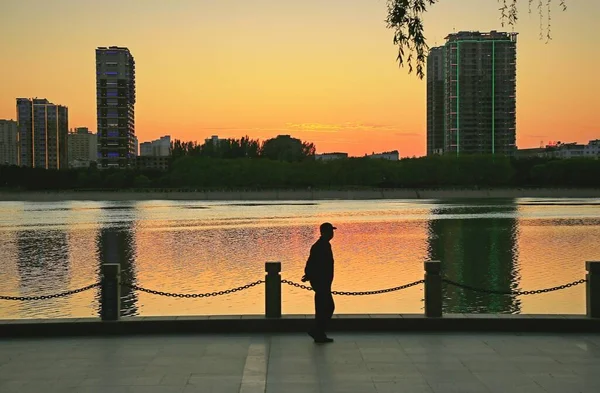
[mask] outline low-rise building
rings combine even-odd
[[[377,159],[381,159],[398,161],[399,159],[399,151],[395,150],[393,151],[386,152],[380,153],[372,153],[371,155],[367,155],[367,157]]]
[[[570,143],[566,143],[558,142],[549,144],[544,147],[522,149],[518,149],[516,156],[519,158],[538,157],[557,158],[565,159],[574,158],[581,158],[585,157],[598,159],[600,156],[600,140],[591,140],[588,144]]]
[[[348,158],[348,153],[338,152],[331,152],[333,153],[329,153],[315,154],[315,160],[330,161],[328,160],[344,159]]]
[[[98,157],[97,140],[97,134],[91,133],[87,127],[78,127],[69,132],[67,141],[68,143],[68,157],[69,167],[74,168],[89,167],[91,162],[96,162]]]
[[[81,168],[89,168],[92,163],[92,161],[86,160],[76,160],[78,159],[74,160],[69,163],[69,167],[72,168],[76,169]]]
[[[218,146],[221,141],[225,141],[226,139],[219,138],[217,135],[214,135],[209,138],[205,139],[205,144],[213,143],[213,146]]]
[[[169,135],[160,138],[154,141],[144,142],[140,144],[140,156],[157,156],[166,157],[171,155],[171,140]]]
[[[591,157],[596,158],[600,157],[600,139],[596,139],[596,140],[589,141],[589,142],[584,148],[584,157]]]
[[[584,153],[584,149],[586,145],[575,143],[564,143],[557,146],[556,157],[568,159],[569,158],[579,158],[583,157]]]
[[[141,155],[136,157],[136,169],[141,170],[157,170],[166,171],[169,169],[171,158],[170,156],[143,156]]]
[[[530,148],[518,149],[516,153],[516,157],[519,158],[543,157],[548,157],[548,152],[547,148],[541,147],[539,148]]]

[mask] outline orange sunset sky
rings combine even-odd
[[[200,141],[209,136],[267,138],[286,133],[316,143],[317,152],[344,151],[354,155],[397,149],[402,156],[425,155],[426,137],[426,83],[396,65],[392,31],[385,28],[386,0],[113,0],[93,1],[71,0],[2,0],[0,8],[0,46],[2,50],[0,81],[0,119],[16,119],[16,97],[40,97],[69,107],[69,127],[86,126],[95,131],[95,47],[115,45],[128,47],[136,59],[136,133],[140,142],[168,134],[174,138]],[[596,28],[600,19],[600,0],[568,0],[569,10],[560,13],[557,0],[552,9],[552,42],[539,41],[540,21],[536,10],[529,16],[527,0],[520,0],[520,19],[514,30],[520,33],[517,51],[517,142],[520,147],[536,147],[541,141],[586,142],[600,137],[597,115],[600,111],[600,53]],[[498,0],[440,0],[424,17],[429,46],[443,44],[446,35],[454,30],[511,30],[501,26]]]

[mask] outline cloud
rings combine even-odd
[[[207,131],[226,131],[233,132],[231,131],[239,132],[243,132],[264,131],[265,129],[266,128],[256,127],[227,127],[222,126],[218,127],[199,127],[198,130]]]
[[[249,135],[254,138],[259,137],[265,137],[265,135],[286,134],[292,135],[296,132],[314,133],[313,138],[318,139],[318,135],[342,134],[350,132],[359,132],[364,134],[378,132],[390,133],[390,135],[405,137],[420,136],[420,134],[398,132],[396,126],[385,124],[369,123],[346,122],[337,124],[327,123],[286,123],[279,127],[267,126],[269,127],[247,127],[233,126],[229,127],[225,126],[209,127],[205,126],[197,128],[198,131],[208,134],[216,134],[221,133],[226,134]],[[328,141],[332,141],[331,137],[326,137]]]
[[[350,131],[379,131],[394,130],[394,126],[382,124],[363,123],[347,122],[339,124],[309,123],[286,123],[287,129],[309,132],[320,132],[325,133],[329,132]]]

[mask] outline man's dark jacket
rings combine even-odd
[[[313,287],[329,287],[330,289],[334,276],[334,260],[331,245],[328,241],[320,237],[311,248],[309,257],[306,264],[305,271],[305,275]]]

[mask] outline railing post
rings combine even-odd
[[[265,267],[266,272],[265,285],[265,313],[267,318],[281,318],[281,278],[280,274],[281,270],[281,262],[266,262]]]
[[[119,319],[120,315],[120,299],[121,295],[120,280],[120,264],[109,263],[109,264],[101,264],[102,273],[103,277],[101,287],[101,319],[104,321],[115,321]]]
[[[425,317],[442,317],[442,287],[441,266],[440,261],[426,261],[425,264],[424,290],[425,294],[424,298],[425,304]]]
[[[586,268],[587,272],[586,277],[586,294],[587,316],[589,318],[600,318],[600,261],[586,261]]]

